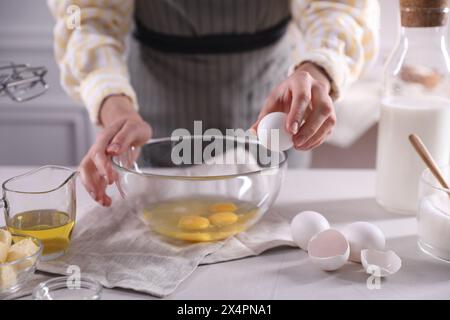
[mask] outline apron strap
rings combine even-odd
[[[292,17],[288,16],[272,27],[253,33],[214,34],[198,36],[181,36],[157,32],[147,29],[139,19],[135,17],[135,29],[133,33],[134,38],[144,45],[155,50],[168,53],[189,54],[215,54],[240,53],[260,49],[272,45],[282,38],[286,31]]]

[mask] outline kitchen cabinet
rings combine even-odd
[[[51,164],[73,166],[78,164],[88,149],[93,139],[93,130],[86,112],[82,107],[74,105],[44,105],[31,102],[24,105],[11,104],[0,104],[0,165],[40,165]]]

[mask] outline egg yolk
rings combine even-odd
[[[208,217],[210,223],[216,226],[224,226],[233,224],[238,220],[238,216],[235,213],[231,212],[218,212],[213,214]]]
[[[204,242],[213,241],[214,239],[212,238],[210,233],[206,232],[163,232],[165,231],[161,232],[161,233],[173,238],[179,239],[180,240],[196,242]]]
[[[236,205],[232,203],[228,202],[229,203],[216,203],[212,205],[209,207],[209,211],[216,213],[217,212],[233,212],[237,210],[238,209]]]
[[[142,218],[147,221],[151,219],[152,217],[152,212],[148,210],[144,210],[142,214]]]
[[[187,216],[184,216],[179,219],[178,226],[183,229],[188,230],[200,230],[208,228],[210,224],[210,222],[207,218],[200,216],[191,215]]]

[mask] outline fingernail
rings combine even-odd
[[[108,152],[112,152],[117,153],[120,149],[120,145],[116,143],[112,143],[114,144],[109,145],[107,149]]]
[[[291,133],[295,135],[296,134],[297,134],[299,129],[299,125],[297,121],[295,121],[291,126]]]
[[[300,136],[298,137],[297,138],[298,141],[296,145],[298,147],[304,146],[302,145],[307,141],[303,141],[305,140],[305,137],[301,136]]]
[[[299,146],[300,151],[301,150],[308,150],[309,146],[309,144],[305,144],[305,143]]]

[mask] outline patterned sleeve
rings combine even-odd
[[[305,52],[295,64],[292,69],[304,62],[309,61],[321,66],[328,74],[332,81],[331,97],[336,100],[346,86],[358,78],[376,59],[379,48],[379,24],[380,10],[378,0],[293,0],[293,12],[296,24],[299,27],[305,41]]]
[[[54,50],[56,59],[60,69],[61,82],[63,87],[71,97],[84,103],[88,109],[92,121],[98,124],[98,116],[100,105],[105,98],[112,94],[124,94],[132,100],[136,109],[138,108],[136,95],[130,84],[125,54],[125,39],[130,29],[134,7],[134,0],[48,0],[48,5],[56,21],[54,29]],[[79,12],[79,17],[77,25],[77,16]]]

